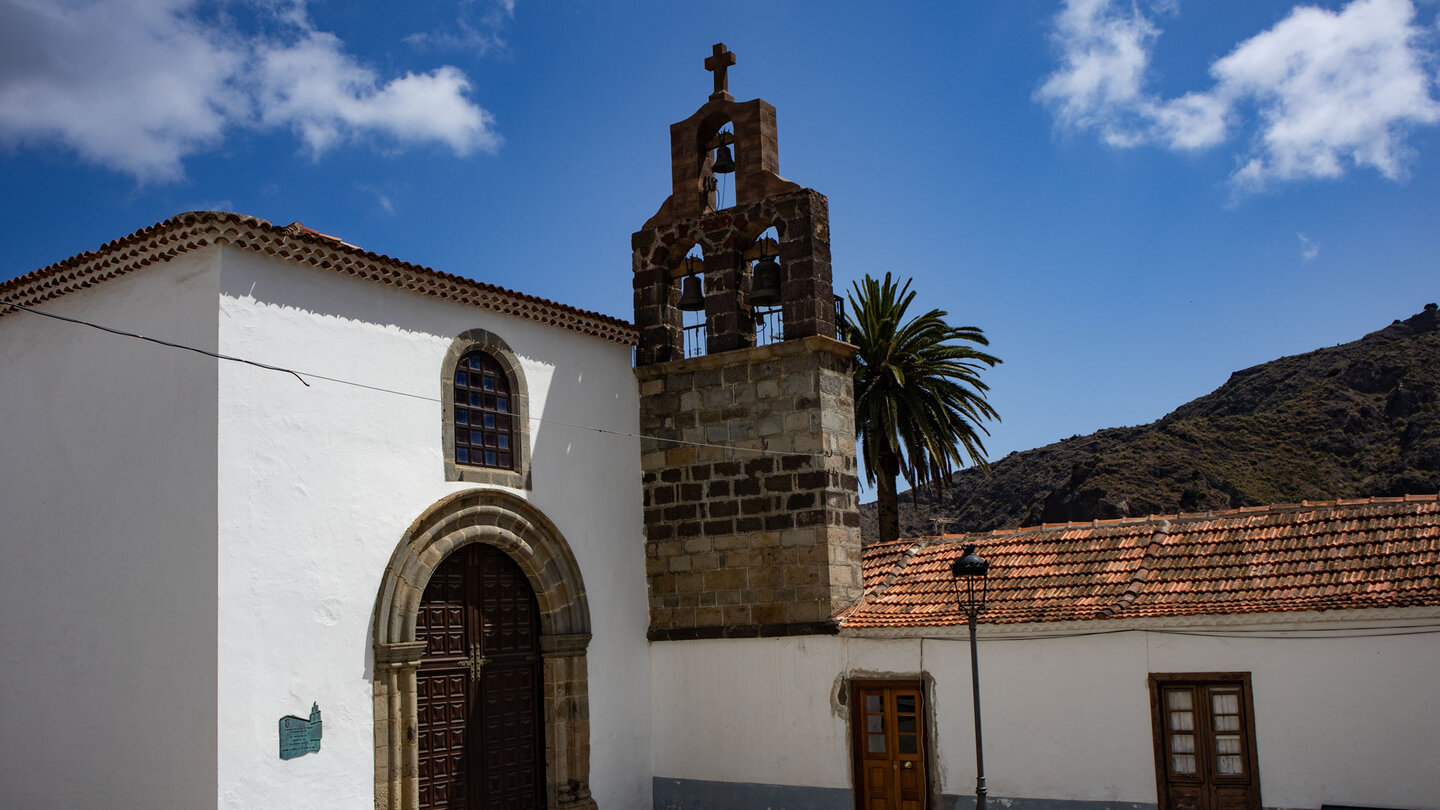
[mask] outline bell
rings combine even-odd
[[[727,145],[720,145],[717,150],[712,169],[715,174],[726,174],[735,172],[735,164],[730,147]]]
[[[700,277],[693,274],[685,276],[682,286],[682,293],[677,306],[681,311],[703,311],[705,307],[703,288],[703,283]]]
[[[781,268],[774,256],[764,256],[756,263],[753,277],[752,288],[747,301],[753,306],[776,306],[782,302],[781,285]]]

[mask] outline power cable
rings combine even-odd
[[[225,355],[199,348],[108,327],[78,319],[42,311],[1,298],[0,302],[14,309],[58,320],[89,327],[116,335],[123,336],[196,353],[219,359],[242,363],[265,369],[289,373],[296,377],[301,383],[309,387],[308,383],[295,371],[242,358]]]
[[[81,319],[50,313],[0,298],[0,304],[37,315],[88,327],[119,336],[133,338],[214,358],[290,374],[307,387],[312,387],[305,377],[377,392],[442,404],[443,399],[344,379],[316,373],[304,372],[151,337],[136,333],[105,326]],[[804,456],[822,459],[826,454],[817,453],[788,452],[761,448],[744,448],[733,445],[690,441],[576,424],[530,415],[529,421],[627,438],[644,439],[684,446],[722,449],[731,452],[743,452],[777,456]]]

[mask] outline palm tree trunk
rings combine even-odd
[[[897,482],[899,471],[899,456],[883,445],[878,449],[877,493],[878,537],[879,542],[887,542],[899,539],[898,501]]]

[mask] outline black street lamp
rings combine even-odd
[[[965,545],[963,555],[952,564],[951,570],[957,605],[966,613],[969,625],[977,771],[976,798],[976,810],[987,810],[987,790],[984,766],[976,632],[978,613],[984,609],[988,588],[988,562],[976,553],[976,544]],[[964,594],[961,593],[961,580],[964,580]]]

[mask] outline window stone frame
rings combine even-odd
[[[527,489],[531,489],[529,403],[528,388],[519,358],[504,340],[488,330],[477,328],[464,331],[452,341],[442,364],[442,444],[445,480]],[[455,459],[454,376],[461,358],[474,352],[483,352],[493,358],[507,376],[511,389],[513,437],[512,446],[513,470],[458,463]]]

